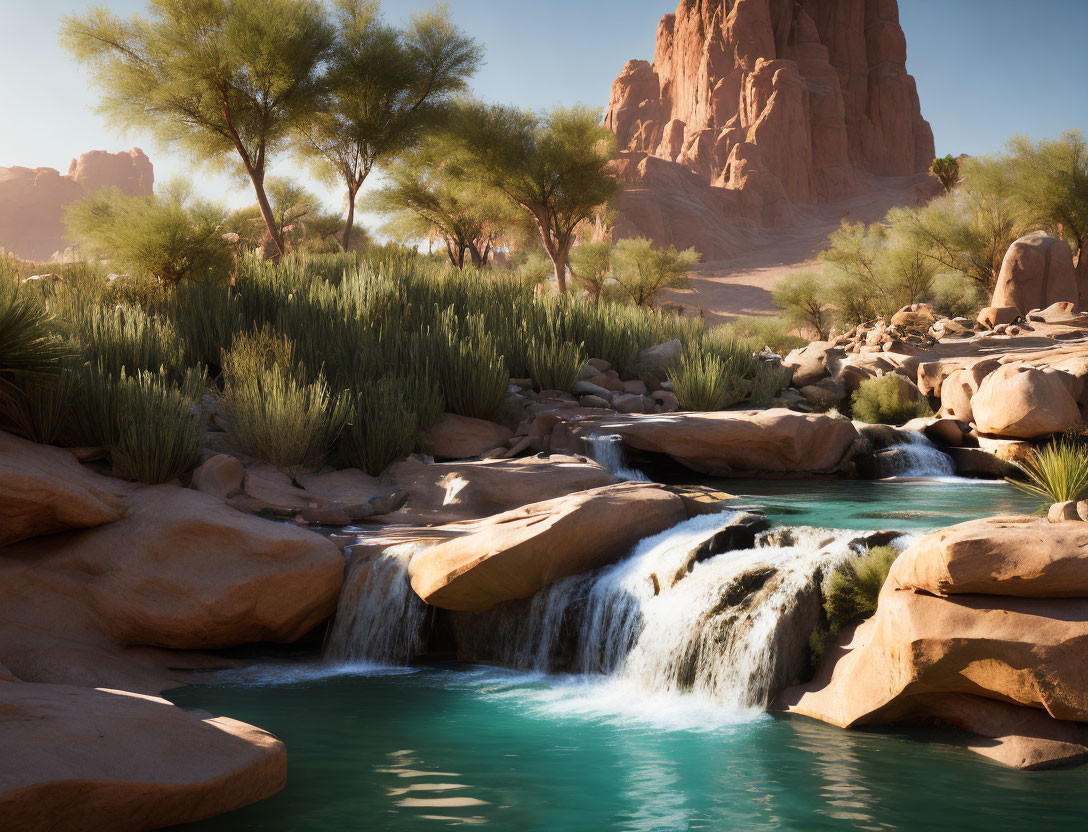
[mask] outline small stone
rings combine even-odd
[[[628,394],[643,395],[647,395],[647,387],[645,383],[640,380],[632,380],[630,381],[624,382],[624,392]]]
[[[615,410],[621,413],[630,414],[643,413],[647,412],[646,401],[643,396],[631,394],[622,394],[614,397],[612,401],[612,405]]]
[[[613,369],[613,365],[609,362],[603,359],[597,358],[592,358],[587,361],[587,365],[591,366],[599,373],[606,373]]]
[[[610,399],[611,391],[591,382],[582,380],[575,382],[572,388],[573,394],[577,396],[594,396],[606,400]]]
[[[579,399],[580,406],[588,408],[594,408],[611,409],[610,401],[597,395],[584,395]]]
[[[1064,501],[1052,505],[1049,510],[1047,516],[1048,522],[1053,524],[1058,523],[1082,520],[1078,510],[1078,504],[1073,501]]]

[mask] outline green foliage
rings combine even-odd
[[[615,244],[611,253],[612,276],[616,283],[635,306],[652,306],[661,290],[687,288],[690,271],[699,261],[700,257],[694,248],[679,252],[674,246],[664,250],[655,249],[648,238],[623,239]]]
[[[157,279],[167,283],[176,283],[184,279],[205,280],[229,267],[230,259],[228,247],[220,229],[226,215],[222,209],[210,203],[172,198],[127,196],[115,188],[107,188],[85,197],[69,208],[65,216],[69,236],[81,243],[93,256],[107,260],[115,271],[129,272],[139,277]]]
[[[200,462],[205,436],[203,425],[190,411],[199,393],[199,385],[193,380],[179,388],[166,375],[143,371],[131,376],[122,376],[108,381],[117,400],[116,411],[122,422],[110,447],[110,453],[115,475],[146,484],[166,483],[195,468]]]
[[[600,298],[612,269],[611,259],[612,247],[610,243],[601,241],[585,243],[572,247],[570,254],[570,265],[572,275],[587,294],[594,299]]]
[[[546,339],[530,338],[528,350],[528,367],[530,376],[540,389],[570,392],[586,360],[582,349],[582,345],[556,339]]]
[[[1082,443],[1069,441],[1063,439],[1052,443],[1040,449],[1033,449],[1026,462],[1016,463],[1026,480],[1009,479],[1010,483],[1031,496],[1038,497],[1045,501],[1043,508],[1047,508],[1053,503],[1085,499],[1088,494],[1088,451]]]
[[[222,364],[225,380],[234,381],[260,376],[278,365],[282,369],[288,369],[294,366],[294,345],[287,336],[275,332],[270,325],[266,324],[258,330],[240,334],[234,337],[231,348],[223,353]]]
[[[766,363],[760,367],[752,381],[750,400],[755,406],[766,406],[770,404],[790,385],[793,375],[793,368]]]
[[[18,286],[16,276],[12,267],[0,265],[0,422],[14,426],[27,417],[27,389],[50,384],[59,371],[59,364],[65,353],[65,348],[53,333],[49,312],[40,300]]]
[[[825,610],[831,634],[835,634],[843,628],[871,617],[876,612],[879,593],[899,552],[888,546],[873,547],[865,556],[848,562],[831,573],[823,588]]]
[[[930,165],[930,173],[940,181],[946,192],[951,192],[955,187],[959,180],[959,163],[956,158],[949,154],[944,157],[935,158]]]
[[[833,311],[824,279],[810,272],[804,272],[787,277],[776,285],[773,292],[773,301],[783,312],[786,318],[794,327],[811,329],[817,341],[826,341],[833,317]]]
[[[244,377],[227,376],[221,403],[225,411],[228,432],[243,453],[290,472],[295,473],[317,462],[331,449],[348,417],[348,403],[344,398],[331,396],[323,376],[310,383],[299,382],[288,369],[274,363],[270,368],[258,374]]]
[[[932,410],[925,401],[912,398],[903,379],[893,374],[863,381],[859,387],[852,395],[852,413],[855,419],[872,424],[900,425],[914,418],[932,415]]]
[[[431,367],[442,388],[447,410],[463,416],[488,420],[495,414],[505,395],[510,378],[505,361],[492,336],[485,332],[478,319],[475,325],[464,326],[459,333],[453,329],[435,333],[432,339],[433,349]]]
[[[677,365],[670,369],[668,376],[674,392],[682,409],[703,412],[717,411],[742,400],[741,374],[728,359],[717,354],[690,347],[684,350]]]
[[[784,356],[793,350],[809,343],[807,339],[791,334],[793,325],[779,317],[741,316],[726,324],[713,328],[710,333],[721,332],[720,336],[727,339],[746,340],[756,353],[767,347],[777,355]]]
[[[180,381],[188,372],[185,343],[169,319],[152,316],[136,307],[121,307],[111,308],[91,307],[76,311],[74,327],[85,358],[111,376],[118,377],[127,370],[130,374],[140,371],[157,371],[161,368],[174,379]]]
[[[391,464],[407,456],[419,447],[427,430],[432,426],[442,412],[443,402],[442,396],[429,379],[420,380],[402,377],[380,379],[364,387],[354,398],[351,415],[340,438],[340,455],[347,465],[363,469],[373,476],[378,476]]]

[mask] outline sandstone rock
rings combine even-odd
[[[504,601],[528,597],[558,579],[588,571],[615,562],[643,537],[655,534],[686,518],[681,499],[657,485],[626,483],[578,493],[521,507],[476,525],[474,533],[428,549],[413,558],[409,570],[413,589],[426,603],[446,609],[480,612]]]
[[[1076,311],[1076,303],[1071,301],[1060,301],[1052,304],[1045,309],[1032,311],[1027,318],[1033,322],[1056,323],[1066,323],[1074,321],[1079,317]]]
[[[654,404],[654,413],[672,413],[679,410],[679,404],[677,398],[672,392],[664,390],[660,390],[650,394]]]
[[[985,329],[992,330],[999,326],[1015,324],[1022,316],[1021,310],[1014,306],[990,306],[981,310],[977,317],[977,322]]]
[[[591,386],[579,388],[589,391],[596,395],[601,395],[600,391],[604,390],[607,395],[614,392],[624,393],[625,389],[625,384],[620,378],[618,373],[611,369],[610,371],[600,372],[582,379],[580,383]]]
[[[631,373],[639,378],[651,390],[661,389],[662,383],[667,380],[669,370],[680,357],[682,349],[679,340],[674,340],[643,349],[638,354],[631,368]]]
[[[933,134],[921,115],[913,79],[906,73],[903,35],[893,0],[864,8],[859,2],[837,10],[817,0],[789,4],[763,0],[712,0],[697,4],[683,2],[659,24],[654,62],[630,61],[613,85],[605,123],[616,134],[621,156],[617,171],[626,185],[615,230],[622,236],[652,236],[659,244],[697,245],[708,260],[730,255],[747,242],[746,222],[772,227],[791,223],[796,213],[794,203],[835,201],[855,194],[869,182],[868,175],[901,176],[924,173],[933,156]]]
[[[1023,315],[1032,310],[1042,309],[1058,302],[1070,302],[1076,304],[1080,303],[1079,290],[1070,246],[1060,238],[1048,236],[1045,232],[1037,231],[1015,241],[1006,253],[991,302],[991,307],[1014,307]]]
[[[813,384],[828,376],[834,374],[843,355],[842,350],[834,347],[830,342],[814,342],[790,352],[783,361],[784,366],[793,368],[793,385],[799,389]]]
[[[282,743],[265,731],[235,720],[177,708],[164,699],[113,690],[0,681],[0,819],[0,828],[11,830],[62,829],[72,832],[108,830],[140,830],[175,826],[233,810],[275,794],[286,784],[286,754]]]
[[[54,253],[66,247],[66,230],[63,220],[64,211],[72,203],[103,186],[116,186],[129,195],[152,195],[154,177],[151,163],[141,150],[135,148],[127,152],[114,154],[95,150],[73,160],[67,176],[52,168],[0,167],[0,247],[22,258],[37,261],[48,261]]]
[[[613,368],[612,364],[604,359],[596,358],[590,358],[586,363],[598,373],[606,373],[612,370]]]
[[[1071,394],[1073,377],[1059,371],[1043,370],[1017,365],[1004,365],[987,376],[971,399],[971,412],[974,422],[981,433],[1003,437],[1029,439],[1062,432],[1076,425],[1081,419],[1075,396]]]
[[[1080,522],[1081,518],[1078,511],[1078,505],[1076,501],[1065,501],[1056,503],[1050,506],[1047,516],[1048,522],[1052,523],[1071,522]]]
[[[981,448],[969,447],[943,447],[943,452],[952,458],[958,476],[972,478],[1001,479],[1017,475],[1019,471],[1014,465]]]
[[[580,406],[584,408],[592,408],[605,409],[610,408],[611,402],[597,395],[583,395],[579,400]]]
[[[919,333],[924,333],[937,322],[937,315],[934,309],[928,304],[913,304],[904,307],[894,314],[890,320],[890,325],[902,331],[911,331]]]
[[[923,428],[923,432],[927,438],[939,445],[956,447],[963,445],[970,429],[969,423],[949,418],[941,418],[933,420]]]
[[[191,485],[193,489],[225,500],[241,491],[246,470],[238,460],[228,455],[218,454],[207,460],[194,471]]]
[[[115,482],[96,475],[84,469],[72,454],[62,449],[39,445],[0,431],[0,547],[29,538],[74,529],[95,527],[119,520],[125,512],[124,503],[117,497]]]
[[[649,410],[646,397],[636,394],[621,394],[613,397],[612,406],[618,413],[627,414],[645,413]]]
[[[466,417],[450,413],[444,413],[430,430],[433,441],[432,451],[435,458],[450,459],[464,459],[476,457],[498,445],[504,445],[514,434],[507,428],[489,421]]]
[[[847,395],[846,386],[843,382],[832,379],[825,379],[818,383],[802,387],[799,391],[805,399],[822,408],[829,409],[840,404]],[[837,386],[825,385],[829,381],[833,382]]]
[[[595,429],[591,422],[576,428],[584,433],[597,429],[620,435],[625,445],[636,450],[664,454],[690,469],[712,475],[732,476],[772,473],[816,474],[836,471],[851,454],[859,434],[849,420],[820,414],[803,414],[783,409],[759,411],[726,411],[710,413],[683,413],[656,416],[616,418]]]
[[[394,465],[387,474],[389,481],[410,494],[406,506],[382,521],[436,524],[479,518],[501,513],[517,507],[615,483],[619,480],[602,466],[579,457],[554,455],[549,458],[538,457],[458,463],[439,463],[427,464],[411,459]]]

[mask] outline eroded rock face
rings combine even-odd
[[[695,242],[707,257],[724,256],[732,241],[715,231],[704,215],[718,209],[721,216],[774,228],[792,223],[795,204],[842,200],[869,188],[868,176],[908,176],[925,173],[934,155],[933,132],[922,116],[914,80],[905,70],[906,47],[895,0],[804,0],[786,3],[779,0],[685,0],[659,23],[654,61],[629,61],[613,85],[606,120],[624,154],[618,173],[631,187],[621,206],[617,230],[653,236],[663,243],[690,245],[692,228],[706,229],[706,237]],[[653,206],[669,199],[668,178],[679,184],[676,174],[666,174],[650,160],[660,160],[691,172],[702,185],[702,199],[686,200],[685,221],[666,223]]]
[[[70,204],[103,186],[117,187],[125,194],[133,196],[150,196],[153,192],[154,175],[152,164],[142,150],[135,148],[125,152],[115,153],[92,151],[72,160],[68,174],[63,176],[54,168],[0,167],[0,246],[21,258],[38,261],[48,261],[52,255],[70,244],[65,238],[64,211]]]
[[[1026,315],[1033,310],[1043,310],[1058,302],[1080,303],[1081,299],[1071,249],[1065,241],[1038,231],[1014,241],[1005,255],[991,302],[991,307],[1016,309],[1020,315]]]
[[[1040,518],[1019,517],[972,521],[923,538],[897,560],[881,592],[876,615],[839,639],[838,647],[827,656],[811,685],[786,692],[781,703],[789,710],[845,727],[923,720],[953,725],[997,741],[977,743],[974,749],[1010,766],[1038,768],[1086,758],[1088,749],[1082,723],[1088,722],[1088,675],[1082,651],[1088,637],[1088,608],[1084,599],[1087,567],[1083,552],[1088,541],[1081,522],[1053,525]]]
[[[160,698],[121,691],[19,682],[0,682],[0,805],[0,828],[7,830],[141,830],[175,826],[227,812],[269,796],[282,789],[286,781],[286,756],[283,744],[267,732],[232,719],[185,711]]]
[[[1007,364],[987,375],[970,401],[970,414],[980,432],[1000,437],[1030,439],[1064,431],[1076,425],[1081,417],[1077,403],[1081,390],[1082,381],[1062,371],[1050,368],[1044,370],[1013,364]],[[959,418],[965,418],[967,414],[956,413]]]
[[[413,589],[426,603],[449,610],[482,612],[501,602],[528,597],[554,581],[611,564],[628,552],[637,541],[677,524],[687,517],[681,498],[659,486],[641,483],[625,483],[581,492],[515,509],[476,524],[473,533],[435,546],[413,557],[409,570]]]
[[[433,444],[430,450],[436,458],[449,459],[465,459],[477,457],[500,446],[505,446],[513,434],[508,428],[489,421],[466,417],[451,413],[444,413],[429,431]]]

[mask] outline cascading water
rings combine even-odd
[[[918,431],[903,431],[904,442],[887,449],[898,453],[888,455],[886,463],[890,468],[890,477],[939,478],[954,477],[957,469],[951,457],[943,453],[926,437]]]
[[[325,651],[326,661],[341,663],[367,660],[383,664],[406,665],[423,650],[423,630],[428,608],[411,588],[407,568],[411,558],[422,546],[414,542],[389,547],[375,556],[354,563],[345,580],[332,629]]]
[[[588,442],[591,458],[615,475],[624,479],[637,482],[650,482],[649,478],[639,470],[629,467],[627,463],[622,442],[622,437],[618,435],[598,435],[588,438]]]
[[[756,549],[728,552],[698,563],[692,557],[698,546],[730,523],[732,515],[700,516],[641,542],[627,559],[602,571],[557,581],[527,601],[501,605],[486,614],[454,616],[459,642],[490,660],[520,669],[609,675],[652,692],[688,692],[736,708],[766,707],[774,693],[801,670],[807,640],[818,615],[818,586],[821,575],[849,556],[853,533],[802,528],[764,536]]]

